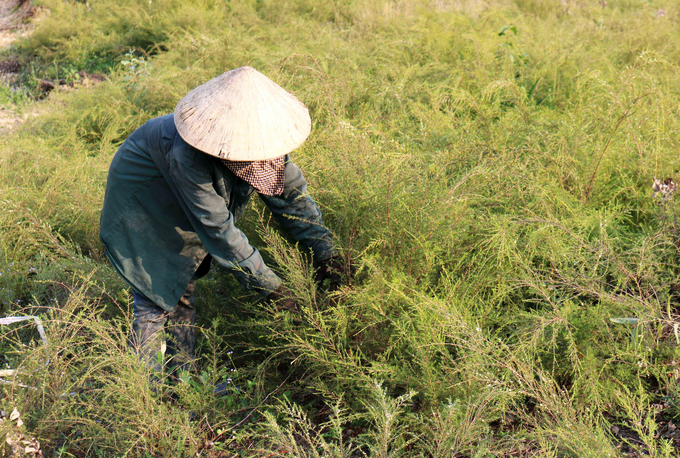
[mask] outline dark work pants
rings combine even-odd
[[[173,311],[169,312],[160,307],[143,295],[135,291],[133,297],[134,302],[132,331],[130,345],[144,363],[160,376],[165,365],[167,374],[173,375],[182,370],[189,370],[193,363],[194,357],[193,353],[195,342],[195,323],[196,311],[194,307],[195,298],[194,293],[195,281],[191,281]]]

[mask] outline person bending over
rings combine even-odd
[[[173,113],[150,120],[130,135],[115,154],[109,170],[101,219],[100,235],[107,256],[116,270],[132,287],[134,304],[131,345],[147,365],[160,373],[162,366],[157,356],[167,335],[168,366],[186,370],[193,359],[195,328],[194,288],[196,280],[208,272],[212,260],[232,272],[245,288],[254,290],[285,308],[295,308],[295,301],[283,286],[279,277],[266,265],[258,251],[235,225],[253,193],[257,192],[274,216],[292,237],[310,250],[317,265],[317,282],[327,278],[337,282],[340,267],[329,231],[323,225],[319,208],[307,192],[307,184],[300,169],[291,160],[289,153],[301,145],[310,133],[311,123],[307,109],[299,100],[252,67],[242,67],[227,72],[190,91],[178,104]]]

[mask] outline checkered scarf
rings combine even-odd
[[[270,196],[277,196],[283,194],[284,184],[285,162],[285,155],[271,160],[251,161],[233,161],[223,160],[224,165],[230,170],[239,178],[245,181],[255,188],[259,193]]]

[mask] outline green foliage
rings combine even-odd
[[[12,88],[7,85],[2,85],[0,88],[0,107],[4,107],[17,106],[21,105],[27,101],[27,92],[21,89]]]
[[[147,0],[69,2],[45,0],[46,13],[32,34],[9,51],[21,61],[25,83],[37,78],[72,78],[80,71],[108,73],[107,82],[71,91],[58,90],[26,112],[35,114],[0,145],[0,295],[5,313],[43,313],[51,339],[50,370],[41,369],[43,354],[9,339],[0,340],[7,362],[22,367],[22,380],[0,388],[2,410],[16,405],[25,419],[24,432],[37,437],[54,456],[216,456],[220,453],[269,456],[476,456],[619,456],[622,441],[648,456],[673,456],[677,446],[660,435],[658,421],[680,417],[678,333],[680,206],[651,198],[653,178],[678,177],[678,62],[680,51],[675,3],[518,0],[504,2],[404,0],[191,1]],[[188,90],[229,68],[252,65],[301,98],[311,111],[313,133],[295,155],[341,251],[358,267],[351,285],[334,292],[315,287],[309,257],[276,233],[259,201],[239,225],[276,267],[302,305],[301,317],[280,311],[239,290],[235,281],[219,270],[197,284],[201,334],[198,368],[174,388],[180,401],[165,400],[169,387],[151,390],[147,374],[127,350],[129,292],[108,265],[97,235],[108,164],[120,142],[147,119],[170,112]],[[226,397],[214,397],[210,387],[231,378]],[[613,437],[610,426],[624,428],[634,439]],[[1,89],[0,102],[14,105],[20,101]]]

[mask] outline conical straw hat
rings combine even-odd
[[[249,161],[270,159],[287,154],[301,145],[309,135],[311,128],[311,121],[306,107],[293,95],[286,91],[264,75],[251,67],[244,66],[227,72],[190,91],[177,105],[174,112],[174,122],[181,137],[192,146],[210,155],[233,161]]]

